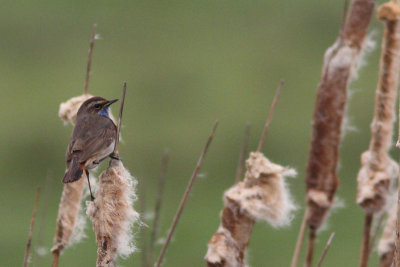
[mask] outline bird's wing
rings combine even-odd
[[[83,144],[84,149],[81,149],[80,154],[80,161],[81,163],[85,162],[89,159],[95,157],[102,152],[108,148],[115,140],[116,134],[116,130],[115,125],[111,122],[111,127],[106,127],[99,129],[96,135],[89,136],[83,140]]]
[[[76,160],[80,163],[86,162],[89,159],[96,156],[100,152],[109,147],[115,139],[116,135],[116,127],[112,120],[108,118],[101,116],[97,116],[95,117],[88,117],[80,118],[76,123],[72,138],[67,150],[66,156],[67,166],[68,168],[68,162],[72,160],[72,159]]]

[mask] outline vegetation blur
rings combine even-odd
[[[44,257],[33,256],[33,266],[50,266],[52,257],[49,251],[52,245],[65,165],[64,156],[72,131],[72,126],[65,126],[57,116],[60,103],[83,93],[88,45],[93,23],[98,24],[97,33],[101,35],[94,49],[89,93],[111,99],[120,97],[123,80],[128,82],[128,88],[125,103],[120,154],[125,165],[141,183],[145,182],[147,211],[143,218],[149,226],[156,199],[160,160],[165,148],[169,149],[170,157],[161,214],[159,236],[165,237],[182,195],[214,121],[218,119],[220,124],[201,171],[201,178],[195,184],[165,259],[164,266],[203,266],[207,243],[218,227],[223,192],[234,183],[245,124],[252,123],[249,150],[255,151],[276,87],[282,77],[285,81],[263,151],[271,161],[298,169],[298,178],[289,180],[291,190],[299,208],[290,227],[274,229],[265,223],[255,224],[248,251],[248,261],[251,266],[289,266],[304,208],[305,185],[304,178],[310,142],[312,117],[324,52],[337,38],[341,23],[343,1],[153,1],[102,1],[44,1],[3,1],[0,11],[0,152],[1,205],[0,250],[1,266],[21,266],[23,259],[37,185],[42,188],[33,237],[32,252],[36,251],[41,243],[48,253]],[[323,266],[356,266],[359,260],[364,213],[356,204],[356,179],[360,164],[360,154],[368,148],[378,73],[379,48],[383,26],[374,16],[369,35],[376,44],[363,58],[365,63],[351,85],[351,96],[348,107],[345,137],[341,146],[339,200],[343,205],[333,211],[324,231],[317,237],[316,262],[333,230],[336,234]],[[91,224],[88,219],[86,240],[65,250],[58,266],[93,266],[96,260],[96,244]],[[140,266],[140,251],[119,262],[122,266]],[[370,264],[377,264],[377,254],[373,252]],[[137,245],[140,249],[139,228],[137,230]],[[119,108],[114,107],[113,114],[117,116]],[[140,199],[134,205],[140,211]],[[155,258],[161,248],[156,245]]]

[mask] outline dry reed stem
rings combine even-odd
[[[314,228],[309,228],[309,235],[308,242],[307,253],[304,266],[306,267],[310,267],[312,266],[314,250],[315,246],[315,242],[317,234],[317,230]]]
[[[89,83],[90,73],[92,58],[92,54],[94,46],[94,43],[96,35],[96,29],[97,27],[95,23],[93,26],[92,36],[89,44],[89,48],[87,64],[85,81],[84,90],[84,94],[80,96],[71,98],[71,99],[65,102],[60,104],[58,116],[63,120],[64,124],[70,123],[74,125],[77,113],[82,103],[94,96],[88,94],[88,89]]]
[[[87,64],[85,81],[84,90],[84,94],[87,95],[88,93],[89,82],[91,66],[92,59],[92,55],[95,41],[96,37],[96,32],[97,26],[95,23],[93,26],[92,32],[92,36],[89,45],[88,57]]]
[[[270,162],[262,153],[256,152],[251,152],[249,158],[246,162],[246,172],[244,181],[236,184],[225,192],[224,197],[224,207],[221,217],[221,223],[217,231],[212,237],[208,244],[208,249],[205,259],[209,267],[236,266],[241,267],[246,266],[245,254],[249,241],[251,232],[255,221],[265,221],[275,227],[283,226],[289,224],[292,217],[291,213],[295,208],[284,180],[284,176],[291,176],[295,175],[295,171]]]
[[[161,162],[160,173],[158,182],[158,186],[157,197],[154,210],[154,218],[151,231],[150,245],[149,250],[148,257],[147,266],[149,266],[153,259],[153,254],[156,241],[156,240],[158,236],[159,224],[161,212],[161,208],[163,197],[163,193],[165,185],[165,180],[166,174],[169,158],[169,154],[168,150],[165,150],[162,157]]]
[[[34,267],[41,266],[40,262],[42,257],[48,252],[48,249],[43,245],[45,236],[46,228],[46,221],[47,216],[48,208],[51,203],[50,196],[51,198],[51,192],[53,191],[54,181],[53,177],[52,177],[49,172],[46,176],[45,187],[41,194],[42,196],[42,205],[38,208],[42,210],[41,211],[39,217],[39,228],[37,236],[37,241],[35,249],[35,253],[33,255],[32,262]]]
[[[271,104],[267,119],[258,145],[257,152],[261,152],[263,148],[266,138],[270,124],[272,121],[273,117],[277,102],[278,102],[282,86],[284,85],[284,81],[282,80],[280,80],[280,82],[275,92],[275,93],[272,104]]]
[[[250,129],[251,125],[248,123],[245,128],[241,151],[238,164],[236,176],[235,183],[238,183],[243,175],[243,172],[245,160],[245,156],[247,151],[249,138],[250,134]]]
[[[146,239],[147,237],[145,229],[142,226],[141,231],[141,263],[142,267],[144,267],[149,266],[147,262],[148,258],[147,244]],[[140,213],[145,215],[146,211],[146,186],[145,179],[142,179],[139,184],[140,184],[139,188],[140,204]]]
[[[307,221],[308,215],[307,210],[305,210],[301,224],[297,240],[296,245],[293,256],[291,264],[291,267],[296,267],[298,262],[299,257],[301,250],[305,234],[307,227]]]
[[[118,151],[120,132],[122,120],[122,116],[123,112],[125,98],[127,85],[126,80],[123,85],[123,87],[121,101],[119,113],[119,116],[117,128],[116,140],[114,148],[114,154],[117,155],[118,155]]]
[[[361,251],[360,256],[360,262],[359,266],[362,267],[367,267],[370,252],[369,247],[370,249],[370,231],[372,224],[373,218],[373,214],[369,213],[368,212],[365,216],[364,225],[363,235]]]
[[[24,259],[23,266],[26,267],[28,266],[30,249],[31,247],[33,231],[36,215],[40,192],[40,188],[38,187],[36,191],[34,206],[31,218],[30,227],[28,235],[28,240],[26,245],[26,249]]]
[[[53,256],[53,267],[58,266],[59,257],[63,249],[69,245],[72,237],[77,220],[78,215],[80,207],[81,200],[85,185],[85,179],[81,179],[76,182],[67,184],[64,185],[62,194],[59,206],[58,214],[56,224],[56,232],[55,236],[52,250]]]
[[[321,255],[321,256],[317,264],[317,267],[321,267],[327,253],[330,247],[332,241],[335,235],[334,231],[330,236]]]
[[[207,140],[207,141],[198,161],[190,179],[175,215],[167,236],[166,240],[162,248],[159,256],[154,266],[157,267],[161,266],[164,257],[167,249],[172,237],[184,208],[194,183],[198,176],[198,174],[213,138],[218,125],[218,121],[216,121]]]
[[[394,200],[391,207],[388,211],[388,217],[380,239],[378,247],[378,251],[380,262],[380,267],[390,267],[394,261],[394,256],[396,248],[396,231],[397,209],[397,194],[394,194]]]
[[[377,219],[373,219],[376,221],[373,233],[371,233],[371,235],[369,247],[369,251],[372,251],[375,245],[376,240],[378,236],[383,225],[384,220],[385,218],[384,214],[379,214],[379,218]]]
[[[306,199],[309,212],[308,222],[308,226],[312,232],[316,232],[323,222],[332,206],[339,181],[336,173],[339,155],[339,147],[342,135],[342,126],[347,100],[347,88],[351,79],[355,73],[357,59],[362,49],[375,4],[375,0],[353,0],[349,9],[341,34],[337,40],[325,53],[320,82],[318,88],[316,103],[314,111],[312,139],[310,148],[306,179],[307,195]],[[311,253],[307,258],[312,258],[313,249],[309,248],[307,253]],[[308,243],[313,246],[313,241]]]

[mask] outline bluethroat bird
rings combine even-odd
[[[62,182],[67,183],[74,182],[80,179],[84,170],[88,180],[91,199],[94,199],[91,190],[89,179],[89,174],[88,170],[94,168],[100,164],[100,162],[109,157],[115,158],[113,154],[116,139],[117,130],[116,126],[109,116],[109,106],[119,99],[112,100],[108,100],[101,97],[92,97],[84,102],[79,109],[77,114],[76,123],[74,128],[72,137],[66,151],[66,161],[67,169]]]

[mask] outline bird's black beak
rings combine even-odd
[[[114,103],[118,101],[118,99],[112,99],[114,100],[109,100],[105,105],[105,107],[107,107]]]

